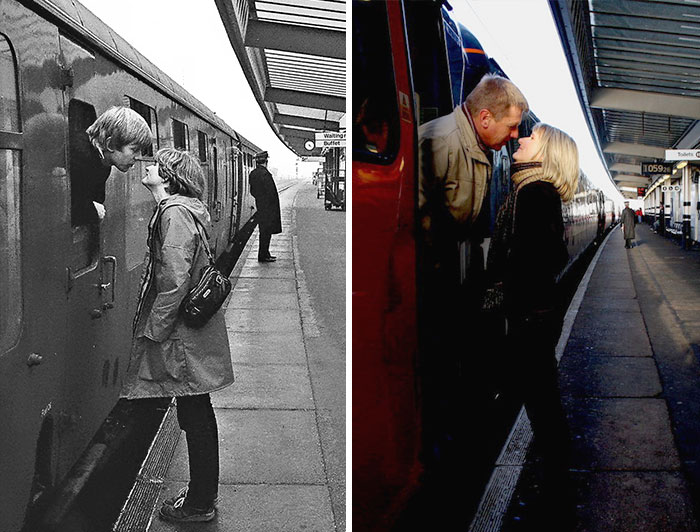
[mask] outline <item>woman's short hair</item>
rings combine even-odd
[[[176,148],[162,148],[155,154],[155,161],[158,165],[159,171],[159,175],[167,182],[169,194],[177,194],[201,199],[204,188],[204,174],[197,157],[190,153]]]
[[[495,120],[499,120],[509,112],[511,105],[521,109],[523,114],[529,110],[528,102],[520,90],[508,79],[492,74],[486,74],[479,82],[466,98],[465,103],[470,114],[473,118],[481,109],[488,109],[493,115]]]
[[[578,150],[575,141],[566,133],[548,124],[540,122],[534,125],[532,131],[539,134],[541,142],[541,148],[540,152],[544,176],[550,180],[557,189],[563,201],[567,202],[572,200],[577,189],[580,171]]]
[[[95,121],[86,131],[90,140],[95,147],[102,149],[106,148],[107,138],[111,137],[114,149],[121,150],[125,145],[136,144],[142,149],[150,147],[152,143],[152,131],[143,117],[131,108],[120,106],[110,108],[98,117]]]

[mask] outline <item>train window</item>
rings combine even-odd
[[[21,326],[22,303],[21,290],[20,243],[20,188],[21,154],[20,150],[0,149],[0,354],[12,347],[17,341]]]
[[[207,137],[206,133],[200,132],[202,131],[197,131],[198,135],[198,152],[199,158],[202,163],[206,163],[208,159],[207,154],[207,145],[208,147]]]
[[[0,130],[7,131],[19,131],[18,85],[16,79],[16,74],[15,63],[13,53],[9,43],[6,38],[0,35]]]
[[[373,163],[390,164],[395,157],[398,144],[399,117],[390,39],[387,19],[386,2],[353,2],[353,68],[362,75],[353,77],[353,155],[355,159]]]
[[[128,97],[131,110],[132,109],[142,116],[146,121],[151,131],[152,146],[142,149],[141,155],[145,157],[153,157],[153,147],[158,148],[158,135],[156,113],[154,109],[143,103],[131,97]]]
[[[16,62],[10,44],[4,36],[0,35],[0,131],[7,132],[0,135],[0,355],[16,344],[20,336],[23,300],[21,290],[20,183],[22,163],[22,141],[19,105]]]
[[[71,266],[76,269],[82,269],[92,264],[97,256],[99,237],[99,221],[93,202],[105,203],[105,184],[111,170],[104,167],[97,152],[91,144],[85,131],[96,119],[96,112],[94,106],[73,98],[69,103],[68,114],[69,142],[69,171],[71,191],[71,224],[73,228],[73,244]]]
[[[174,148],[179,148],[185,150],[189,150],[189,136],[188,127],[186,124],[175,119],[172,119],[172,127]]]

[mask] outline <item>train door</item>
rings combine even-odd
[[[229,221],[229,241],[232,241],[237,229],[237,197],[238,189],[236,188],[237,182],[235,167],[235,159],[233,143],[233,139],[229,137],[229,143],[226,149],[226,155],[227,193],[226,197],[227,201],[227,214]]]
[[[104,97],[90,86],[95,77],[95,55],[61,34],[60,39],[60,59],[63,72],[68,72],[63,87],[63,103],[68,125],[66,136],[68,163],[68,178],[71,190],[70,224],[66,224],[70,233],[70,250],[66,258],[67,327],[70,340],[64,385],[70,398],[66,414],[66,429],[61,438],[61,458],[65,464],[72,464],[106,417],[117,398],[119,378],[118,354],[128,356],[130,337],[129,323],[125,310],[116,305],[118,279],[124,279],[123,268],[125,226],[123,212],[126,176],[113,169],[105,187],[106,218],[100,222],[94,219],[92,202],[86,191],[94,187],[95,173],[99,172],[99,159],[96,165],[84,130],[97,118],[95,101]]]
[[[64,123],[61,113],[61,93],[44,74],[54,71],[58,45],[56,29],[18,3],[4,2],[0,19],[0,416],[2,423],[0,431],[0,530],[19,530],[42,493],[53,489],[58,479],[55,449],[60,438],[56,414],[61,409],[64,344],[65,338],[63,275],[57,257],[62,251],[59,229],[65,212],[54,200],[62,194],[65,183],[65,160],[62,146]]]
[[[212,175],[210,207],[212,219],[214,222],[218,222],[221,217],[221,211],[219,173],[219,151],[215,137],[212,141]]]
[[[242,145],[240,141],[238,141],[236,153],[233,163],[236,175],[236,189],[234,194],[235,201],[236,221],[235,234],[240,230],[240,223],[245,194],[244,193],[245,188],[244,179],[243,162],[244,154],[242,150]]]

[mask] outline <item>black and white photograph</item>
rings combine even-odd
[[[275,531],[346,531],[346,0],[123,0],[0,0],[0,532]]]

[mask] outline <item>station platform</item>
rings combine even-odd
[[[558,528],[547,515],[553,513],[539,497],[540,467],[531,447],[532,434],[526,414],[522,411],[501,453],[470,530],[512,531],[539,530],[549,521],[549,530],[571,530],[593,532],[674,532],[698,530],[700,470],[700,252],[684,250],[672,240],[656,235],[645,225],[638,225],[633,248],[625,249],[620,227],[613,230],[594,258],[569,308],[558,347],[561,392],[573,440],[571,472],[575,500],[567,526]]]
[[[336,531],[333,497],[339,486],[329,477],[327,463],[335,460],[322,445],[323,425],[319,417],[328,415],[328,410],[314,394],[307,340],[319,336],[299,260],[294,230],[293,199],[282,203],[282,233],[273,236],[269,252],[278,258],[273,264],[257,262],[258,230],[254,232],[230,277],[234,286],[224,307],[236,382],[211,396],[218,424],[220,444],[220,479],[217,517],[208,523],[172,524],[160,519],[157,514],[163,500],[175,494],[186,485],[189,478],[186,440],[177,423],[174,405],[170,407],[114,530],[161,532],[180,530],[255,532],[285,530]],[[287,194],[296,195],[294,188]]]

